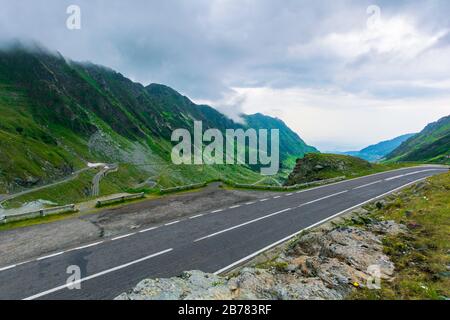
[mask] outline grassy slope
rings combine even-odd
[[[357,299],[441,299],[450,297],[450,273],[448,269],[450,262],[449,252],[450,248],[450,172],[430,178],[424,184],[406,189],[385,207],[375,210],[371,216],[383,220],[393,220],[410,226],[410,232],[406,235],[388,236],[384,241],[384,251],[395,264],[396,271],[394,280],[390,282],[382,282],[381,290],[371,290],[363,289],[359,290],[350,298]]]
[[[311,153],[307,155],[298,162],[293,172],[289,177],[287,183],[289,185],[306,182],[328,179],[341,176],[345,176],[348,178],[353,178],[366,175],[413,165],[413,163],[396,163],[382,164],[370,163],[359,158],[345,155]]]
[[[389,161],[417,161],[450,164],[450,159],[445,156],[450,156],[450,116],[447,116],[438,120],[437,122],[430,124],[426,127],[418,134],[407,140],[390,154],[387,157]]]
[[[113,70],[89,64],[67,63],[62,57],[39,50],[34,54],[18,48],[15,52],[0,52],[0,137],[3,143],[0,152],[0,193],[15,193],[31,186],[18,184],[16,178],[33,181],[35,186],[45,184],[69,175],[75,170],[85,167],[87,162],[120,162],[119,172],[110,175],[101,182],[101,193],[108,193],[125,191],[153,176],[162,187],[166,187],[222,178],[244,183],[254,183],[262,178],[258,173],[243,166],[162,166],[151,168],[143,164],[165,163],[170,164],[171,145],[168,139],[173,128],[191,126],[193,118],[204,121],[205,127],[230,128],[242,127],[210,107],[197,105],[174,90],[160,85],[143,86],[132,82]],[[68,197],[66,203],[85,199],[79,188],[89,183],[80,178],[79,184],[72,194],[67,189],[69,185],[63,185],[34,193],[17,199],[16,204],[32,199],[43,198],[56,201]],[[105,153],[92,147],[89,142],[91,135],[99,129],[119,146],[120,150]],[[290,138],[283,142],[291,152],[287,152],[291,158],[302,155],[303,141],[282,123],[284,133]],[[257,119],[271,126],[278,125],[280,121],[262,116]],[[137,160],[132,158],[137,145],[141,156]],[[129,152],[131,156],[126,159],[120,151]],[[72,195],[81,195],[77,200]],[[292,151],[301,153],[293,156]]]

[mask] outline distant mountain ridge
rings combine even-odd
[[[344,154],[361,158],[365,160],[373,162],[378,161],[382,159],[391,152],[399,146],[405,141],[415,135],[415,133],[411,134],[407,134],[388,140],[379,142],[379,143],[369,146],[358,151],[354,151],[342,152]]]
[[[450,116],[445,116],[437,121],[429,124],[419,133],[410,138],[404,142],[397,148],[387,155],[387,159],[390,161],[415,161],[435,163],[445,163],[450,164]]]
[[[61,55],[42,48],[28,49],[19,44],[7,49],[0,49],[0,140],[0,194],[38,184],[46,183],[83,167],[89,162],[125,163],[128,176],[137,184],[156,174],[161,185],[170,185],[188,183],[220,177],[250,179],[255,179],[256,173],[244,166],[240,168],[205,166],[200,173],[196,166],[180,167],[176,170],[160,169],[170,166],[171,134],[174,129],[181,128],[192,129],[195,120],[203,121],[203,129],[214,128],[221,130],[252,127],[256,129],[267,127],[280,129],[280,147],[281,161],[295,157],[301,157],[307,152],[318,152],[315,148],[309,146],[280,120],[259,114],[253,115],[243,115],[248,124],[237,123],[210,106],[197,104],[166,85],[154,84],[146,86],[133,82],[114,70],[90,63],[80,63],[68,60]]]

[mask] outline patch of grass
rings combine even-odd
[[[350,299],[445,299],[450,297],[450,276],[449,272],[450,256],[450,172],[430,178],[425,182],[404,190],[395,198],[391,197],[386,206],[379,208],[373,205],[373,216],[380,219],[391,220],[407,225],[410,231],[406,234],[386,237],[383,241],[384,251],[395,264],[396,271],[392,282],[382,282],[382,290],[375,290],[361,289],[355,292]]]
[[[12,222],[4,224],[0,224],[0,231],[10,230],[20,228],[27,227],[40,224],[48,223],[65,219],[73,217],[74,213],[62,213],[64,214],[60,214],[52,215],[30,219],[19,221]]]

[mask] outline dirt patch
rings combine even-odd
[[[4,231],[0,231],[0,266],[19,262],[60,250],[72,247],[102,238],[124,233],[137,228],[149,227],[176,219],[223,207],[267,197],[274,194],[267,192],[221,189],[219,183],[214,183],[199,191],[166,196],[158,199],[138,202],[120,207],[105,209],[94,214],[82,215],[72,218],[44,224]]]

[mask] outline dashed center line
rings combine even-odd
[[[292,196],[294,194],[292,193],[288,193],[290,194],[286,194],[285,196]]]
[[[288,208],[271,214],[260,217],[259,218],[248,221],[232,227],[216,232],[201,238],[194,240],[194,242],[196,242],[221,234],[225,232],[230,231],[235,229],[252,223],[271,217],[282,213],[288,211],[292,210],[292,208]]]
[[[235,206],[230,206],[229,209],[233,209],[241,207],[241,205],[233,205]]]
[[[216,213],[221,212],[225,209],[220,209],[216,210],[210,212],[212,213]]]
[[[64,251],[60,251],[62,252],[59,252],[49,255],[37,258],[36,261],[39,261],[53,257],[61,255],[65,252]]]
[[[128,237],[129,237],[135,234],[136,233],[131,233],[127,234],[119,236],[116,237],[111,239],[111,241],[113,241],[121,239]]]
[[[377,181],[363,185],[353,188],[353,190],[355,190],[370,186],[378,183],[382,182],[382,180],[377,180]]]
[[[145,229],[139,231],[139,233],[143,233],[151,231],[156,229],[159,227],[153,227]]]
[[[269,199],[266,198],[264,199],[258,200],[261,202],[267,201]]]
[[[99,241],[99,242],[92,243],[87,245],[77,247],[71,250],[68,251],[70,251],[79,250],[87,248],[98,245],[102,243],[103,243],[103,241]]]
[[[171,223],[166,223],[165,226],[169,226],[180,222],[178,219],[177,221],[169,222]]]
[[[328,198],[342,194],[347,192],[350,190],[347,190],[340,192],[329,195],[324,197],[307,202],[299,205],[298,208],[314,203]]]
[[[277,199],[281,197],[282,196],[274,196],[273,199]]]
[[[189,219],[193,219],[203,216],[203,214],[199,214],[194,216],[189,217]]]

